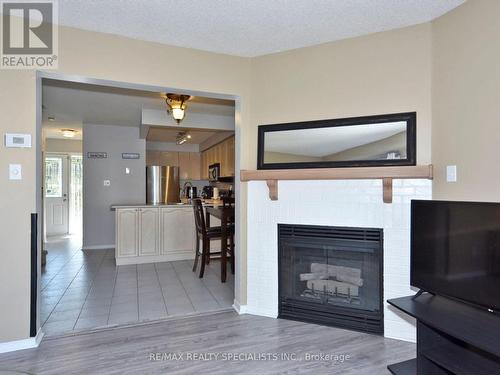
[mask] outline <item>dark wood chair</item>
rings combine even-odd
[[[231,271],[233,275],[235,272],[235,245],[234,240],[235,226],[233,221],[232,223],[228,223],[228,227],[230,232],[229,235],[229,246],[228,251],[230,258]],[[222,197],[223,207],[230,207],[234,206],[235,202],[235,200],[234,196],[230,197]]]
[[[194,199],[192,202],[195,220],[196,236],[196,248],[195,259],[193,267],[193,272],[195,272],[197,268],[199,259],[201,255],[201,263],[199,277],[202,278],[204,274],[206,264],[208,264],[210,259],[220,259],[222,252],[210,252],[210,241],[216,239],[221,239],[222,236],[221,227],[207,227],[202,202],[200,199]],[[221,249],[221,251],[227,251],[227,249]],[[200,250],[200,240],[202,245]]]

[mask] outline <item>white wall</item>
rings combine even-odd
[[[113,247],[115,243],[115,222],[114,211],[109,210],[111,205],[123,203],[134,204],[144,204],[146,200],[145,153],[145,140],[139,138],[139,128],[109,125],[98,125],[84,124],[83,131],[83,149],[84,153],[83,170],[83,247],[87,248],[109,246]],[[86,156],[88,152],[107,152],[108,159],[90,159]],[[121,158],[123,152],[140,153],[140,160],[126,160]],[[110,180],[112,184],[108,187],[103,185],[103,180]],[[131,174],[125,174],[125,167],[130,168]]]
[[[279,181],[279,198],[276,202],[269,199],[265,181],[250,182],[248,188],[248,221],[247,225],[248,241],[248,283],[246,312],[258,315],[276,317],[278,313],[278,250],[277,223],[382,228],[384,232],[384,300],[410,295],[416,292],[410,288],[410,254],[409,245],[410,199],[430,199],[432,195],[432,186],[430,180],[394,180],[392,204],[384,204],[382,200],[382,182],[378,180],[332,180],[328,181]],[[413,320],[391,308],[386,302],[384,312],[385,336],[415,342],[415,326]]]

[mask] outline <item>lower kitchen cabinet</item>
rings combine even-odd
[[[116,257],[130,257],[138,255],[138,221],[137,208],[128,208],[124,209],[116,209]]]
[[[139,208],[138,214],[139,236],[139,255],[159,255],[159,213],[157,208]]]
[[[118,206],[116,210],[116,249],[115,253],[117,265],[147,263],[190,259],[194,259],[195,237],[194,215],[191,206],[183,207],[151,207],[147,206],[122,208]]]
[[[182,259],[183,255],[192,258],[194,254],[195,240],[195,227],[193,210],[191,208],[187,209],[183,208],[161,208],[161,253],[164,255],[170,255],[173,257],[180,256]]]

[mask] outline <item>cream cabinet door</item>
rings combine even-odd
[[[161,251],[163,255],[188,251],[193,251],[194,255],[195,235],[194,214],[192,209],[180,208],[161,208]]]
[[[139,255],[159,255],[159,208],[140,208],[138,212],[139,230]]]
[[[138,256],[138,209],[134,208],[127,209],[116,209],[116,221],[117,257]]]

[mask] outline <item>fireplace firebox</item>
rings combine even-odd
[[[278,224],[279,266],[279,318],[290,319],[327,325],[383,335],[383,229]]]

